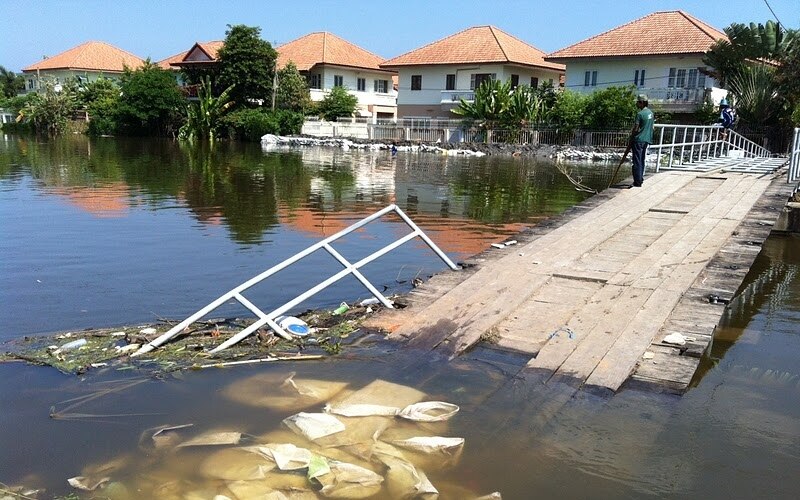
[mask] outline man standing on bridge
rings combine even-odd
[[[640,94],[637,98],[637,107],[639,110],[636,116],[630,139],[632,148],[632,156],[633,164],[632,168],[633,182],[633,187],[641,187],[643,183],[647,147],[652,141],[654,118],[654,114],[648,107],[648,99],[646,95]]]

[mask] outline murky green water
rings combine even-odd
[[[109,476],[132,498],[211,498],[218,493],[230,494],[228,481],[211,478],[204,465],[217,450],[213,447],[155,450],[147,428],[191,423],[183,438],[215,430],[236,431],[257,442],[277,437],[283,419],[298,410],[253,405],[230,398],[231,387],[248,377],[265,377],[264,394],[272,394],[274,381],[289,377],[343,382],[350,393],[379,379],[413,388],[427,399],[457,403],[462,410],[446,423],[414,429],[410,432],[463,437],[466,445],[457,463],[446,465],[440,460],[417,462],[446,499],[500,491],[504,498],[565,497],[795,498],[800,486],[797,466],[800,452],[800,239],[773,237],[767,241],[738,300],[732,303],[695,387],[681,398],[625,390],[610,399],[598,399],[555,386],[530,387],[512,377],[521,361],[479,350],[451,364],[382,345],[322,362],[289,363],[179,373],[162,380],[140,379],[136,372],[95,372],[84,378],[66,377],[52,370],[15,363],[0,366],[0,482],[46,487],[46,497],[71,493],[65,479],[85,473],[95,464],[118,463]],[[452,257],[463,258],[515,233],[523,225],[560,211],[584,198],[551,165],[511,158],[474,159],[315,150],[265,154],[257,147],[224,145],[212,152],[182,149],[171,142],[72,139],[49,144],[8,137],[0,145],[0,339],[63,329],[152,321],[154,316],[177,317],[293,253],[393,201],[410,214]],[[434,273],[443,267],[436,257],[419,245],[407,245],[366,272],[374,282],[401,293],[416,274]],[[290,287],[311,286],[306,280],[336,267],[321,259],[259,292],[258,300],[278,302]],[[387,220],[340,246],[355,257],[403,233],[399,221]],[[310,305],[323,307],[367,295],[356,283],[343,283]],[[588,185],[607,185],[608,168],[576,169]]]

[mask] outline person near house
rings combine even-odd
[[[637,98],[637,107],[639,110],[636,116],[630,139],[633,165],[632,164],[633,187],[641,187],[644,179],[645,163],[647,148],[652,142],[654,118],[654,114],[648,107],[648,99],[646,95],[640,94]]]
[[[717,120],[723,128],[722,135],[723,139],[728,136],[728,131],[732,129],[736,122],[736,111],[728,102],[724,97],[720,102],[720,118]]]

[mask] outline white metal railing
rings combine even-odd
[[[329,237],[311,246],[234,288],[187,318],[162,335],[141,347],[133,356],[137,356],[149,352],[163,344],[192,324],[218,308],[232,299],[236,299],[240,304],[251,311],[259,319],[209,352],[216,353],[238,342],[266,324],[284,338],[293,338],[276,323],[275,319],[327,287],[348,275],[354,275],[385,307],[392,308],[392,303],[366,279],[358,269],[416,237],[420,238],[453,270],[459,269],[426,234],[403,212],[395,205],[390,205],[385,208],[365,218]],[[242,295],[244,291],[320,249],[324,249],[345,268],[326,279],[267,314]],[[391,212],[395,212],[413,231],[354,263],[350,262],[331,246],[334,241]]]
[[[649,101],[661,103],[679,103],[702,104],[705,99],[705,88],[695,88],[691,89],[683,88],[640,88],[636,92],[645,93],[648,97]]]
[[[654,137],[655,141],[652,147],[657,153],[656,172],[662,167],[662,162],[667,162],[663,167],[668,169],[700,162],[727,155],[733,151],[738,151],[744,158],[764,158],[772,156],[770,151],[739,134],[733,131],[716,126],[654,124]],[[662,158],[666,154],[666,161]]]
[[[789,169],[788,178],[788,182],[796,182],[800,181],[800,128],[795,128],[794,131],[793,140],[790,153]]]

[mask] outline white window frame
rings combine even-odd
[[[375,79],[373,87],[375,93],[379,93],[386,94],[388,93],[388,80],[382,79]]]
[[[584,87],[593,87],[597,86],[598,70],[589,70],[585,71],[584,82]]]
[[[358,77],[357,80],[357,90],[360,91],[365,92],[366,90],[366,78]]]
[[[344,86],[344,82],[343,75],[334,75],[334,87],[342,87]]]

